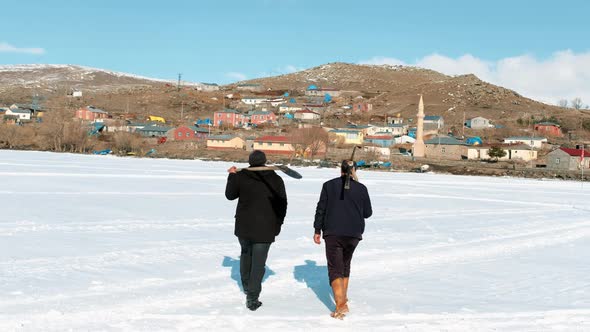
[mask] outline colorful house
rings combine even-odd
[[[294,153],[294,148],[291,142],[289,137],[285,136],[262,136],[254,140],[253,146],[253,150],[259,150],[263,151],[268,154],[273,154],[290,155]]]
[[[364,102],[360,102],[352,105],[352,110],[356,112],[369,112],[373,110],[373,105],[370,103]]]
[[[202,128],[193,126],[181,126],[171,129],[167,134],[167,138],[177,141],[193,141],[206,139],[210,131],[206,128]]]
[[[560,125],[555,123],[549,122],[542,122],[534,125],[534,130],[544,134],[546,135],[559,137],[563,136],[562,130]]]
[[[363,139],[364,135],[361,129],[333,129],[328,132],[337,140],[341,141],[345,144],[355,144],[359,145],[363,143]]]
[[[214,150],[228,150],[245,149],[245,141],[241,138],[236,136],[228,135],[212,135],[207,138],[207,149]]]
[[[273,112],[269,111],[254,111],[250,113],[250,122],[253,124],[257,124],[255,125],[266,123],[275,123],[276,121],[276,116]]]
[[[225,126],[234,127],[238,127],[243,125],[246,121],[245,116],[239,112],[235,110],[230,109],[226,109],[222,111],[218,111],[214,113],[214,120],[213,125],[216,127]]]
[[[263,151],[268,154],[283,155],[290,155],[295,154],[295,155],[307,157],[312,153],[309,148],[305,151],[297,151],[297,144],[292,142],[291,138],[286,136],[263,136],[254,140],[253,147],[254,150],[259,150]],[[318,142],[319,148],[314,153],[314,157],[325,156],[327,149],[326,144]]]
[[[366,135],[364,138],[364,142],[376,145],[380,147],[389,147],[395,144],[394,136],[390,134],[386,133],[378,133],[374,135]]]
[[[104,119],[108,118],[108,113],[105,111],[97,108],[93,106],[87,106],[76,111],[75,114],[75,118],[76,118],[89,121],[100,121]]]

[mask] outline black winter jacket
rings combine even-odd
[[[365,228],[365,218],[369,218],[372,214],[372,208],[367,188],[362,184],[352,179],[350,181],[350,189],[344,189],[345,176],[330,180],[324,183],[321,192],[320,198],[317,204],[314,225],[316,235],[322,232],[324,237],[332,235],[353,237],[361,239]],[[344,190],[344,197],[341,196]]]
[[[284,183],[281,177],[271,170],[267,171],[259,171],[253,172],[246,169],[236,173],[230,173],[228,177],[225,194],[227,199],[232,200],[239,198],[236,210],[235,219],[235,235],[240,238],[246,239],[255,242],[274,242],[275,238],[280,232],[284,217],[286,213],[287,199]],[[269,186],[274,190],[274,194],[268,187]],[[267,186],[261,179],[265,179]]]

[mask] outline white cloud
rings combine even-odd
[[[377,56],[367,60],[366,60],[359,62],[360,64],[377,65],[408,65],[401,60],[394,58],[380,56]]]
[[[590,52],[575,53],[570,50],[564,50],[553,54],[545,59],[540,59],[530,55],[523,55],[505,58],[494,61],[489,61],[467,54],[454,58],[438,54],[432,54],[419,59],[414,64],[409,64],[394,58],[378,57],[359,62],[363,64],[371,64],[408,65],[426,68],[438,71],[448,75],[473,74],[488,82],[514,90],[525,96],[554,105],[560,99],[566,99],[570,100],[576,97],[580,97],[586,105],[590,103]]]
[[[45,50],[42,48],[20,48],[4,42],[0,42],[0,53],[14,53],[35,54],[44,54]]]
[[[225,76],[231,79],[239,81],[246,80],[247,78],[248,77],[244,74],[239,72],[229,72],[225,74]]]

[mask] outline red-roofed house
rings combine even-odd
[[[254,140],[253,147],[254,150],[260,150],[268,154],[274,154],[291,155],[294,150],[293,146],[290,141],[290,138],[286,136],[262,136]]]
[[[553,169],[564,170],[578,170],[583,167],[586,169],[590,168],[590,151],[586,150],[576,149],[563,148],[559,148],[547,154],[546,158],[547,164],[547,168]]]
[[[267,154],[292,155],[296,153],[297,144],[293,144],[290,137],[284,136],[263,136],[254,140],[253,147],[254,150],[259,150],[263,151]],[[324,156],[326,153],[326,147],[324,143],[319,150],[314,153],[314,157]],[[303,154],[308,157],[309,151],[307,151]]]
[[[563,134],[561,130],[560,125],[550,122],[542,122],[534,125],[534,130],[547,135],[551,136],[555,136],[559,137],[563,136]]]

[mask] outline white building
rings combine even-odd
[[[408,125],[398,124],[391,124],[387,125],[369,125],[369,126],[366,130],[366,134],[369,135],[374,135],[378,133],[390,133],[395,136],[401,136],[405,134],[407,134],[408,129]]]
[[[263,97],[245,97],[241,99],[242,102],[248,105],[258,105],[266,102],[267,100],[267,98]]]
[[[18,118],[18,120],[30,120],[31,118],[31,112],[30,110],[18,109],[19,108],[12,109],[10,108],[6,110],[5,115],[9,115],[14,116]]]
[[[514,146],[500,146],[507,154],[503,157],[497,159],[500,161],[516,160],[527,161],[536,160],[538,156],[538,151],[534,149],[527,145],[522,144]],[[491,147],[477,146],[467,146],[467,160],[483,160],[494,159],[489,156],[489,151]]]
[[[266,102],[270,104],[272,107],[276,107],[285,103],[285,99],[281,98],[269,98],[271,99],[266,99]]]
[[[547,138],[541,137],[509,137],[504,139],[504,143],[507,144],[525,144],[537,149],[543,148],[543,144],[545,144],[548,142]]]
[[[296,104],[286,104],[282,103],[284,104],[279,105],[279,113],[292,113],[303,109],[303,107],[295,105]]]
[[[436,129],[440,129],[444,127],[444,120],[442,116],[425,116],[423,122],[425,126],[425,128],[428,127],[435,127]]]
[[[484,129],[493,127],[494,126],[490,124],[490,120],[486,118],[482,117],[476,117],[466,121],[465,126],[472,129]]]
[[[318,113],[308,110],[300,110],[295,112],[294,117],[295,119],[304,120],[319,120],[321,117],[322,116]]]

